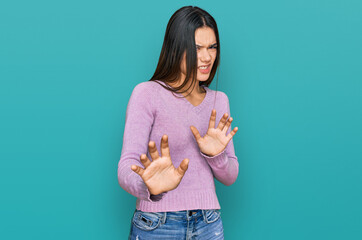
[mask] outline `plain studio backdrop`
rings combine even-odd
[[[227,187],[217,182],[217,193],[220,201],[226,239],[266,240],[343,239],[362,239],[362,43],[362,2],[357,0],[330,0],[190,1],[101,1],[69,0],[61,1],[3,1],[0,5],[0,161],[0,239],[127,239],[136,199],[121,188],[117,180],[117,164],[121,154],[126,107],[134,86],[151,78],[158,60],[168,20],[175,11],[184,5],[196,5],[208,11],[216,20],[220,33],[221,59],[217,89],[229,95],[233,125],[240,128],[234,138],[235,151],[240,165],[238,180],[231,186]],[[210,88],[216,90],[216,76]]]

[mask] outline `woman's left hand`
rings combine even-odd
[[[193,126],[190,127],[193,134],[195,138],[202,153],[211,157],[216,155],[222,152],[226,147],[229,142],[235,134],[239,128],[235,127],[227,136],[226,133],[231,125],[231,122],[234,120],[230,117],[228,120],[228,115],[229,114],[225,113],[218,124],[217,128],[215,128],[216,115],[216,111],[217,110],[213,109],[211,115],[209,123],[209,127],[206,134],[202,138],[201,136],[196,128]]]

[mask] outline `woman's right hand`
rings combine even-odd
[[[169,150],[168,141],[168,136],[164,134],[161,140],[161,155],[160,157],[156,147],[156,142],[150,141],[148,145],[150,154],[152,161],[149,160],[146,154],[142,154],[140,157],[141,162],[144,166],[144,169],[138,166],[134,165],[131,166],[131,169],[139,175],[143,180],[147,187],[149,191],[152,195],[157,195],[174,189],[178,186],[186,171],[188,167],[189,159],[185,158],[181,163],[177,169],[176,169],[172,163]]]

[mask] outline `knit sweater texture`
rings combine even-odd
[[[118,182],[123,189],[137,198],[136,209],[147,212],[160,212],[202,209],[221,209],[215,190],[214,178],[227,186],[233,184],[236,180],[239,168],[238,160],[235,154],[233,139],[231,139],[224,151],[215,156],[208,156],[201,152],[190,128],[191,124],[197,128],[201,136],[205,135],[208,129],[212,109],[216,109],[216,117],[215,128],[225,112],[230,115],[229,99],[224,92],[212,90],[205,86],[201,86],[207,91],[205,97],[199,105],[194,106],[179,93],[174,93],[161,86],[166,84],[160,81],[146,81],[135,85],[127,106],[121,156],[118,165]],[[154,141],[161,157],[160,147],[162,135],[167,135],[172,163],[177,168],[183,159],[188,158],[189,162],[188,169],[177,188],[173,190],[157,195],[151,195],[141,177],[130,169],[132,164],[145,168],[140,161],[141,154],[146,154],[152,162],[148,149],[148,141]],[[231,125],[226,134],[233,130]]]

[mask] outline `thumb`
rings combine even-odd
[[[198,141],[201,137],[201,136],[196,128],[197,127],[191,126],[190,127],[190,128],[197,142],[198,142]]]
[[[183,176],[188,168],[189,160],[190,159],[185,158],[180,164],[178,168],[175,170],[182,176]]]

